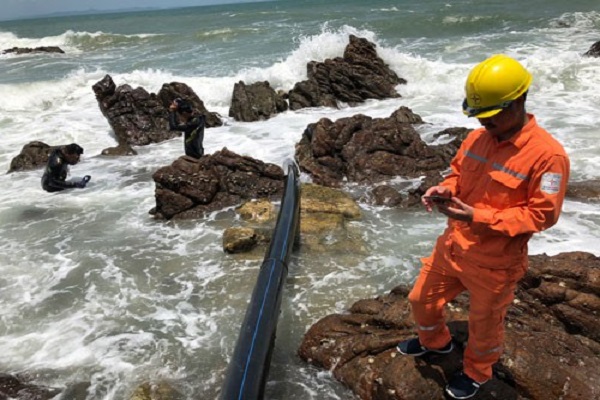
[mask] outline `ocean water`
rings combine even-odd
[[[5,171],[24,145],[36,139],[52,145],[76,142],[86,148],[81,163],[71,168],[72,176],[92,175],[88,189],[50,195],[40,188],[41,170],[0,175],[0,372],[30,374],[41,384],[62,387],[79,382],[90,382],[88,399],[124,400],[143,382],[167,382],[189,399],[217,399],[261,260],[223,254],[222,231],[237,221],[233,209],[214,213],[203,220],[172,223],[153,220],[147,212],[155,205],[152,173],[183,154],[182,138],[138,148],[136,157],[103,158],[100,150],[117,145],[110,127],[98,108],[91,86],[109,73],[117,85],[127,84],[156,93],[165,82],[179,81],[190,85],[211,111],[220,112],[227,124],[206,130],[204,146],[208,154],[226,148],[279,166],[292,155],[306,125],[324,117],[335,119],[360,113],[385,118],[400,106],[407,106],[431,124],[420,129],[424,139],[433,144],[433,133],[454,126],[477,127],[477,122],[461,114],[464,79],[473,65],[494,53],[506,53],[518,59],[535,75],[527,107],[564,146],[572,159],[572,182],[600,178],[600,59],[581,57],[600,36],[600,7],[597,0],[462,1],[338,1],[296,0],[223,5],[170,10],[0,22],[0,50],[15,47],[60,46],[67,54],[0,55],[0,169]],[[350,224],[367,246],[367,254],[316,254],[301,250],[292,257],[265,399],[348,399],[354,396],[328,373],[301,362],[295,354],[303,335],[314,322],[329,314],[346,310],[356,300],[383,294],[399,283],[410,283],[417,273],[420,257],[427,255],[446,221],[439,215],[362,205],[363,219]],[[397,86],[402,98],[333,109],[306,109],[281,114],[267,121],[244,123],[227,118],[234,83],[268,80],[275,89],[288,90],[306,77],[306,62],[341,56],[351,33],[376,43],[379,56],[409,84]],[[530,252],[537,255],[579,250],[599,254],[600,205],[567,200],[559,224],[531,239]],[[368,189],[354,185],[346,189],[356,195]]]

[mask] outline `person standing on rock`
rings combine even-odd
[[[89,174],[83,177],[80,181],[72,182],[66,180],[69,170],[68,165],[75,165],[80,161],[80,157],[83,153],[85,149],[74,143],[68,145],[59,147],[53,150],[49,157],[44,173],[41,180],[42,188],[48,192],[55,192],[73,188],[85,188],[90,178]]]
[[[447,228],[438,239],[430,256],[422,259],[422,268],[409,296],[418,337],[400,342],[396,349],[403,355],[419,356],[429,353],[447,354],[453,350],[452,338],[445,320],[444,306],[464,290],[470,293],[469,320],[469,339],[463,355],[463,369],[450,379],[445,389],[448,395],[455,399],[466,399],[475,395],[482,384],[492,378],[492,365],[499,360],[503,348],[505,315],[513,299],[517,283],[525,274],[528,263],[528,242],[532,235],[553,226],[559,218],[569,177],[570,162],[562,146],[545,130],[538,125],[535,116],[526,112],[525,103],[532,76],[519,62],[505,55],[495,55],[473,67],[466,81],[463,111],[468,117],[476,117],[482,126],[469,134],[462,144],[451,164],[451,173],[438,185],[428,189],[421,201],[429,213],[435,207],[448,218]]]
[[[173,101],[169,108],[169,126],[170,130],[184,131],[184,149],[186,155],[198,159],[202,157],[204,153],[203,144],[205,121],[204,115],[194,115],[192,105],[189,101],[178,98]]]

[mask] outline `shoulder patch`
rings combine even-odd
[[[542,175],[540,187],[541,191],[550,194],[555,194],[559,192],[562,179],[562,174],[554,173],[546,173]]]

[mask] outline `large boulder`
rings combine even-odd
[[[101,112],[107,119],[114,132],[119,146],[127,145],[134,146],[147,145],[153,143],[159,143],[181,135],[180,131],[170,131],[168,121],[169,106],[174,99],[178,97],[189,99],[193,104],[195,111],[205,115],[207,127],[220,126],[222,122],[215,113],[211,113],[206,110],[203,103],[190,87],[183,83],[175,82],[163,85],[159,94],[150,93],[141,87],[133,89],[130,85],[126,84],[117,87],[110,75],[106,75],[103,79],[92,86]]]
[[[46,166],[49,157],[53,150],[58,147],[65,146],[63,145],[51,146],[43,142],[37,141],[32,141],[24,146],[19,154],[12,159],[8,173],[38,169]]]
[[[218,113],[208,111],[200,97],[187,84],[180,82],[173,82],[169,83],[164,83],[157,95],[161,102],[161,104],[167,108],[171,105],[174,99],[179,98],[185,99],[192,104],[192,108],[195,112],[204,116],[205,118],[205,125],[207,128],[223,126],[223,122]]]
[[[276,165],[263,162],[248,156],[241,156],[225,148],[211,155],[206,155],[199,159],[183,156],[176,160],[169,166],[162,167],[153,174],[153,178],[156,184],[155,195],[157,206],[150,211],[157,219],[193,219],[203,217],[206,213],[241,204],[245,200],[262,198],[275,199],[280,199],[283,192],[285,175],[282,168]]]
[[[340,119],[334,122],[326,118],[307,126],[299,143],[296,144],[295,155],[302,171],[311,175],[314,182],[322,185],[335,187],[341,185],[344,181],[368,184],[381,182],[398,176],[409,177],[416,177],[435,171],[441,171],[447,168],[457,148],[454,142],[441,146],[429,146],[423,141],[413,125],[423,123],[422,118],[406,107],[401,107],[388,118],[373,118],[362,114]]]
[[[307,65],[308,80],[297,83],[289,93],[289,102],[291,111],[309,107],[337,107],[339,101],[354,105],[363,102],[368,99],[383,99],[400,97],[395,88],[399,84],[405,84],[406,80],[402,79],[379,58],[376,51],[376,45],[363,38],[350,35],[350,44],[346,47],[343,57],[338,57],[320,62],[311,61]]]
[[[484,385],[476,398],[480,400],[503,399],[524,399],[535,400],[560,399],[567,400],[600,398],[600,258],[592,254],[580,252],[572,252],[551,257],[546,255],[530,256],[529,270],[518,286],[516,297],[507,315],[504,354],[494,368],[494,379]],[[332,372],[334,377],[346,385],[363,400],[442,400],[444,384],[453,373],[462,368],[462,354],[468,338],[468,296],[463,294],[450,304],[447,310],[450,328],[457,346],[451,354],[445,356],[435,355],[415,358],[398,355],[395,346],[400,341],[414,336],[415,332],[407,296],[410,288],[401,285],[385,295],[372,299],[358,300],[347,313],[329,315],[314,324],[305,335],[298,352],[303,360]]]
[[[54,148],[47,144],[39,141],[34,141],[25,145],[17,156],[12,159],[8,173],[19,171],[25,171],[40,168],[46,165],[51,152]]]
[[[251,122],[268,119],[273,115],[286,111],[288,107],[287,103],[284,97],[273,89],[267,81],[254,83],[247,86],[242,80],[234,85],[232,100],[229,111],[229,116],[238,121]]]

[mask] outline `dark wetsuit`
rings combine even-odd
[[[169,117],[169,124],[170,130],[184,131],[184,143],[185,155],[198,159],[202,157],[204,153],[203,144],[205,121],[205,117],[202,115],[195,115],[186,123],[180,123],[176,119],[175,112],[170,112]]]
[[[53,150],[49,158],[43,175],[41,181],[43,189],[49,192],[54,192],[77,187],[75,183],[66,181],[68,170],[68,164],[59,147],[58,149]]]

